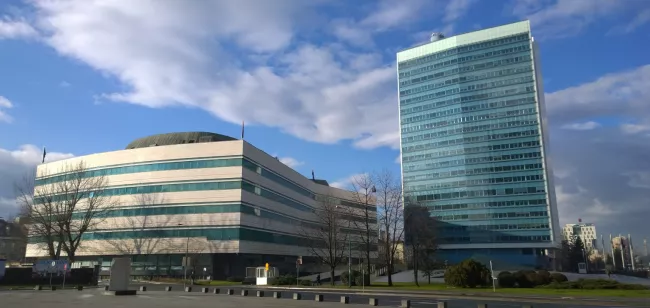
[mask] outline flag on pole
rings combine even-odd
[[[46,149],[44,146],[43,150],[42,159],[42,163],[44,163],[46,156]]]

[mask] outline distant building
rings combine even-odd
[[[13,222],[0,219],[0,259],[5,259],[9,262],[19,262],[24,258],[26,247],[26,231],[23,225],[18,219]]]
[[[599,250],[597,243],[598,238],[596,230],[596,226],[592,223],[583,223],[581,222],[577,224],[566,224],[562,231],[563,239],[567,241],[571,241],[574,236],[580,237],[583,242],[585,247],[589,250]]]

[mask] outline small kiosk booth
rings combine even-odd
[[[278,271],[276,267],[269,267],[269,263],[266,263],[264,267],[257,267],[256,270],[256,284],[259,285],[268,285],[270,277],[271,278],[279,277],[278,276]]]

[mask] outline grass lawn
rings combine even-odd
[[[605,297],[629,297],[650,298],[650,290],[620,290],[602,289],[598,290],[578,289],[554,289],[532,288],[496,288],[496,294],[510,294],[533,295],[568,296]],[[375,282],[372,286],[364,288],[375,290],[384,290],[434,291],[443,291],[463,293],[493,293],[493,288],[478,288],[468,289],[450,287],[441,283],[436,283],[428,284],[425,282],[420,284],[420,288],[413,283],[396,283],[392,286],[388,286],[387,283],[379,283]],[[347,286],[336,285],[335,288],[347,289]],[[354,290],[363,289],[360,287],[353,287]],[[326,285],[321,286],[327,288],[332,286]]]

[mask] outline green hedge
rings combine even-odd
[[[474,288],[478,286],[483,286],[491,284],[491,277],[490,272],[485,265],[472,259],[467,259],[456,265],[451,266],[445,271],[444,280],[446,284],[457,287],[468,288]]]
[[[541,286],[541,288],[554,289],[582,289],[597,290],[602,289],[631,290],[646,290],[650,289],[646,286],[638,284],[631,284],[621,283],[614,280],[600,279],[580,279],[576,281],[552,282],[549,285]]]

